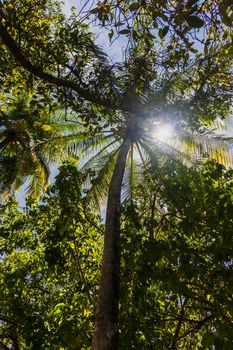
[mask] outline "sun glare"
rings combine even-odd
[[[167,142],[173,135],[173,130],[171,126],[169,125],[161,125],[156,128],[155,129],[153,133],[155,139],[161,142]]]

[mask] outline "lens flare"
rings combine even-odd
[[[161,125],[156,128],[155,129],[153,133],[155,139],[161,142],[167,142],[168,140],[172,138],[173,134],[173,128],[169,125]]]

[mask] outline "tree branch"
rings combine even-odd
[[[183,302],[183,304],[181,301],[181,306],[180,317],[177,324],[175,332],[173,338],[170,350],[175,350],[177,347],[177,341],[178,341],[181,328],[183,320],[183,318],[185,311],[185,307],[187,303],[187,298],[185,298]]]
[[[183,334],[177,338],[177,342],[178,341],[183,338],[184,338],[189,334],[193,332],[198,332],[206,323],[212,319],[213,319],[214,315],[212,315],[212,314],[208,316],[202,320],[199,321],[196,325],[196,326],[190,329]]]
[[[63,78],[59,78],[52,75],[43,71],[43,69],[32,64],[28,58],[24,55],[14,39],[9,33],[3,23],[4,15],[3,11],[0,9],[0,36],[3,42],[14,57],[17,62],[25,69],[37,77],[51,84],[61,87],[66,87],[77,92],[81,97],[90,102],[109,108],[115,108],[112,102],[108,98],[104,98],[100,97],[95,93],[91,91],[81,87],[74,82]]]

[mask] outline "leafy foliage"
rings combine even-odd
[[[227,170],[218,163],[208,162],[202,167],[185,168],[180,162],[161,159],[156,180],[151,181],[147,174],[143,175],[143,182],[135,190],[135,201],[124,202],[123,209],[121,248],[121,256],[120,339],[119,349],[131,348],[152,349],[229,349],[232,345],[232,224],[232,170]],[[99,276],[99,269],[103,238],[101,220],[86,209],[86,199],[82,198],[81,187],[85,179],[71,162],[61,168],[55,184],[48,192],[39,206],[31,200],[23,211],[18,209],[17,204],[13,198],[6,204],[1,206],[1,261],[1,342],[10,348],[16,349],[16,344],[23,349],[89,349],[92,336],[92,323]],[[152,195],[156,198],[155,205],[151,199]]]
[[[128,36],[129,44],[134,45],[135,42],[145,42],[147,47],[164,46],[171,50],[170,58],[167,62],[169,66],[173,65],[174,61],[185,58],[187,61],[193,53],[195,54],[200,50],[204,50],[206,55],[214,52],[220,59],[225,55],[231,55],[232,53],[230,42],[232,38],[231,28],[233,24],[233,10],[231,1],[218,1],[217,3],[213,0],[203,1],[191,0],[170,2],[166,0],[156,2],[152,0],[146,1],[134,1],[120,2],[113,0],[106,1],[98,1],[96,5],[91,2],[87,2],[87,6],[89,11],[85,11],[82,18],[91,20],[95,19],[96,24],[108,29],[110,41],[116,40],[119,36]]]
[[[6,204],[1,206],[1,312],[0,316],[1,324],[1,342],[10,348],[31,349],[63,349],[87,349],[92,335],[92,326],[93,310],[99,275],[99,265],[102,242],[101,226],[98,219],[85,210],[82,201],[80,187],[83,179],[72,163],[62,167],[55,184],[44,198],[42,203],[38,206],[31,200],[23,211],[18,209],[17,204],[13,198]]]
[[[176,162],[167,161],[160,164],[158,171],[161,175],[160,180],[149,181],[139,186],[135,203],[125,204],[123,218],[122,257],[122,266],[121,305],[120,309],[121,325],[120,337],[122,342],[120,348],[161,349],[230,349],[233,343],[232,332],[232,256],[232,237],[231,233],[233,221],[232,212],[232,170],[226,171],[219,163],[209,162],[201,168],[187,168]],[[157,200],[154,208],[150,198],[154,195]],[[153,227],[153,236],[151,236],[151,227]]]

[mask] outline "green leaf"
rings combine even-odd
[[[168,34],[169,26],[165,26],[164,28],[160,28],[158,34],[159,32],[159,36],[161,40],[162,39],[166,36],[167,32]]]
[[[205,22],[200,18],[196,16],[190,16],[186,17],[186,22],[191,26],[194,28],[200,28],[204,26]]]
[[[169,26],[165,26],[163,29],[163,37],[165,37],[169,30]]]
[[[120,31],[119,30],[119,34],[126,35],[130,33],[130,29],[124,29]]]
[[[110,42],[111,42],[112,38],[114,34],[114,32],[111,28],[111,30],[108,34]]]
[[[99,12],[99,8],[97,7],[91,10],[90,11],[91,14],[95,14]]]
[[[134,3],[130,5],[129,8],[130,11],[134,11],[138,9],[139,5],[138,3]]]
[[[125,23],[121,21],[119,23],[118,21],[115,25],[114,23],[114,27],[118,27],[124,25]]]
[[[229,6],[226,1],[219,6],[219,11],[222,17],[222,22],[227,26],[231,27],[232,25],[232,15],[230,18],[228,15],[228,6]]]
[[[229,16],[228,17],[225,13],[222,18],[222,22],[227,26],[232,27],[233,25],[233,23]]]
[[[135,30],[133,30],[132,33],[133,40],[137,40],[138,38],[138,32]]]
[[[161,40],[162,38],[163,40],[164,35],[163,37],[163,30],[164,29],[160,28],[158,33]]]

